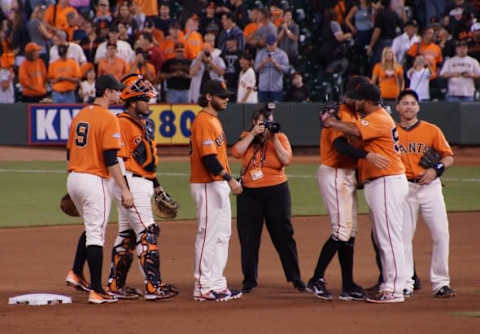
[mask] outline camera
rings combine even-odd
[[[273,121],[265,121],[264,124],[265,128],[269,130],[271,134],[277,133],[280,131],[281,127],[279,122]]]
[[[209,55],[211,55],[209,51],[205,51],[204,54],[206,58],[207,56],[207,58],[211,56]]]

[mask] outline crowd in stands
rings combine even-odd
[[[415,89],[422,100],[474,101],[477,97],[476,80],[480,78],[480,13],[480,0],[214,0],[2,0],[0,15],[0,103],[28,102],[86,103],[95,96],[95,77],[110,73],[119,79],[130,72],[141,73],[162,92],[151,102],[196,103],[208,79],[220,79],[236,96],[233,100],[239,103],[253,103],[271,101],[290,101],[299,102],[336,100],[341,96],[345,80],[352,75],[366,75],[379,86],[384,100],[394,100],[404,87]]]

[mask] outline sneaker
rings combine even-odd
[[[386,291],[381,291],[374,297],[368,297],[365,301],[372,303],[400,303],[405,301],[405,299],[403,295],[399,296],[394,295],[392,292]]]
[[[241,291],[243,294],[247,294],[252,292],[255,287],[256,286],[245,286],[244,288],[243,286]]]
[[[173,285],[171,285],[167,283],[163,283],[156,287],[154,291],[150,292],[151,291],[146,291],[143,297],[147,300],[167,299],[176,296],[179,292],[179,290]]]
[[[326,288],[326,284],[325,280],[322,278],[316,281],[311,281],[309,282],[307,287],[307,291],[311,292],[317,297],[321,299],[327,300],[331,300],[333,299],[332,295]]]
[[[416,275],[413,276],[414,284],[414,290],[420,290],[421,288],[421,283],[420,278]]]
[[[342,290],[342,292],[339,297],[340,300],[347,301],[364,301],[367,297],[367,296],[363,288],[359,287],[361,286],[354,285],[350,290]]]
[[[77,275],[72,271],[74,270],[70,270],[67,275],[65,281],[66,281],[66,285],[69,286],[73,287],[80,291],[86,292],[90,292],[91,290],[89,286],[89,283],[81,276]]]
[[[235,290],[231,290],[227,288],[221,291],[217,291],[211,290],[206,294],[202,295],[194,295],[194,301],[227,301],[241,298],[242,294],[242,292]]]
[[[306,291],[306,285],[303,281],[299,279],[292,282],[293,285],[295,289],[296,289],[300,292],[302,292]]]
[[[456,295],[456,291],[450,287],[448,286],[442,286],[434,295],[434,297],[439,298],[446,298],[453,297]]]
[[[109,295],[104,291],[100,292],[92,290],[89,293],[89,295],[88,302],[94,304],[113,303],[114,303],[118,301],[117,297]]]
[[[406,299],[407,298],[413,297],[413,291],[409,289],[404,289],[403,291],[403,295]]]
[[[117,288],[112,285],[109,284],[106,288],[106,293],[119,299],[136,299],[143,295],[142,294],[140,290],[130,287]]]

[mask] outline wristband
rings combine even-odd
[[[436,173],[437,177],[440,177],[443,173],[445,169],[445,168],[444,164],[440,162],[440,163],[437,164],[434,168],[434,169]]]
[[[229,181],[233,178],[232,177],[230,174],[226,173],[222,175],[222,178],[226,181],[228,182]]]

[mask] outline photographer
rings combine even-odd
[[[287,136],[280,132],[280,124],[273,121],[272,108],[267,107],[253,113],[252,118],[252,124],[250,130],[242,133],[240,140],[233,146],[232,153],[234,157],[241,159],[242,165],[241,181],[244,189],[241,195],[237,197],[237,226],[241,248],[241,254],[242,270],[244,275],[243,286],[243,292],[248,293],[257,286],[257,277],[258,257],[264,219],[273,243],[280,257],[287,281],[292,282],[294,287],[300,291],[305,291],[305,285],[300,276],[296,243],[293,237],[293,227],[291,223],[291,198],[284,167],[290,164],[292,159],[292,150]]]

